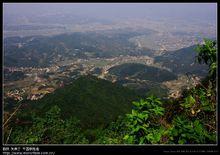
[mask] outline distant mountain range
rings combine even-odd
[[[66,60],[70,60],[74,58],[84,58],[82,59],[91,58],[97,58],[95,57],[106,58],[113,57],[121,55],[146,55],[153,51],[149,49],[145,50],[136,49],[136,47],[133,43],[129,42],[129,38],[132,37],[143,34],[147,35],[148,34],[153,33],[153,31],[148,29],[139,30],[123,29],[123,30],[99,32],[100,33],[91,32],[85,33],[81,33],[63,34],[50,37],[41,36],[23,37],[25,38],[17,37],[10,37],[4,39],[4,66],[25,67],[43,67],[48,66],[58,61]]]
[[[116,57],[120,55],[124,55],[139,56],[145,55],[152,56],[155,50],[147,49],[140,49],[136,47],[133,43],[129,42],[129,38],[142,34],[148,34],[155,33],[151,30],[146,29],[140,30],[123,29],[123,30],[106,31],[97,33],[94,32],[82,33],[65,34],[49,37],[42,36],[24,37],[25,38],[17,37],[4,38],[4,65],[8,67],[46,67],[60,61],[71,60],[79,58],[83,59],[92,58],[109,58]],[[196,45],[184,48],[174,51],[168,51],[162,55],[155,57],[155,62],[160,63],[164,66],[171,69],[175,74],[185,74],[186,72],[203,76],[207,74],[207,66],[196,63],[195,62],[196,53],[195,50]]]

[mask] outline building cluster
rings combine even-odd
[[[51,93],[55,91],[55,89],[51,87],[47,87],[45,86],[44,88],[40,87],[42,88],[38,87],[39,88],[34,87],[31,91],[31,92],[27,97],[27,99],[32,100],[36,100],[40,99],[46,95],[46,94]]]
[[[16,89],[12,91],[8,91],[5,95],[5,97],[13,98],[14,100],[19,101],[23,100],[23,97],[22,96],[25,92],[25,90],[23,89],[20,91]]]

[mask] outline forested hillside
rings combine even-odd
[[[137,93],[133,91],[116,84],[112,84],[111,82],[104,80],[98,79],[92,76],[84,76],[86,77],[81,77],[73,82],[72,84],[56,90],[54,93],[46,95],[46,96],[39,100],[28,103],[30,106],[30,110],[24,109],[21,111],[21,115],[27,111],[36,111],[36,115],[44,115],[52,107],[56,105],[61,109],[61,114],[62,118],[68,119],[73,115],[81,121],[83,126],[88,127],[96,127],[101,125],[103,126],[110,122],[114,120],[117,116],[122,115],[130,111],[132,106],[131,101],[138,99]],[[28,113],[27,116],[32,114]]]
[[[197,85],[193,88],[184,90],[180,98],[165,100],[161,99],[152,95],[147,97],[138,95],[136,92],[113,83],[93,77],[82,77],[76,80],[71,84],[57,90],[53,93],[48,95],[37,101],[23,102],[21,108],[17,113],[15,118],[11,119],[9,123],[5,123],[4,140],[7,143],[25,143],[34,144],[38,143],[51,144],[79,144],[81,143],[86,144],[90,143],[95,144],[215,144],[217,141],[216,119],[217,115],[216,109],[217,105],[216,94],[216,70],[217,66],[216,61],[216,57],[217,49],[215,41],[205,40],[205,43],[197,46],[197,62],[206,64],[208,67],[208,76],[201,81],[196,81]]]
[[[139,79],[146,80],[154,82],[160,82],[172,80],[176,79],[177,77],[175,74],[166,70],[154,67],[141,64],[133,63],[126,63],[124,64],[110,68],[109,71],[111,74],[119,76],[120,78],[124,78],[129,76],[133,78],[137,78]]]
[[[169,68],[174,72],[177,74],[186,74],[184,73],[195,74],[201,76],[207,76],[207,74],[208,66],[205,64],[199,64],[195,62],[197,54],[196,54],[195,50],[197,46],[196,45],[181,49],[180,50],[168,52],[160,56],[155,57],[155,62],[161,63],[164,66]]]

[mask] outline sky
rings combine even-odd
[[[6,15],[15,14],[16,16],[27,15],[38,15],[58,13],[62,14],[63,13],[69,13],[88,16],[95,17],[110,19],[117,18],[136,18],[149,17],[157,19],[169,18],[174,19],[194,20],[195,19],[203,20],[207,21],[212,20],[216,20],[217,12],[217,3],[3,3],[3,14]]]

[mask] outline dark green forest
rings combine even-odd
[[[121,78],[125,78],[126,76],[130,76],[133,78],[137,78],[142,80],[146,80],[154,82],[160,82],[172,80],[177,79],[177,76],[173,73],[163,69],[155,68],[157,67],[148,66],[143,64],[131,63],[126,63],[121,65],[113,67],[109,69],[109,73],[119,76]]]
[[[217,115],[216,110],[217,103],[216,98],[216,67],[217,69],[216,56],[217,50],[216,41],[206,39],[204,44],[197,46],[195,51],[197,64],[206,64],[208,67],[208,75],[197,84],[194,88],[183,90],[181,97],[174,99],[166,100],[156,97],[157,94],[148,96],[141,96],[134,91],[112,83],[105,80],[101,80],[91,76],[79,78],[70,85],[61,88],[37,101],[23,101],[20,103],[21,107],[14,118],[9,121],[4,127],[4,142],[12,144],[106,144],[214,144],[217,142],[216,119]],[[120,74],[131,74],[124,72]]]
[[[117,116],[125,114],[129,112],[132,108],[131,102],[141,97],[134,91],[112,83],[108,81],[99,79],[93,76],[83,76],[75,80],[72,84],[65,86],[67,87],[57,89],[54,93],[48,94],[43,98],[36,101],[32,101],[28,103],[30,109],[23,109],[17,115],[28,120],[35,110],[37,116],[43,116],[55,105],[60,108],[61,112],[61,116],[64,120],[74,116],[81,121],[82,126],[89,128],[94,128],[101,125],[104,126],[114,120]]]

